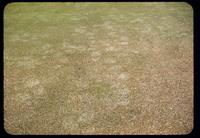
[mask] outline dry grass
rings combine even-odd
[[[4,126],[6,131],[11,134],[186,134],[192,131],[193,125],[193,22],[192,9],[187,3],[68,3],[12,3],[6,6],[4,14]]]

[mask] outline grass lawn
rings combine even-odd
[[[186,3],[157,3],[153,2],[149,3],[61,3],[20,3],[11,3],[6,6],[4,12],[4,127],[7,132],[11,134],[131,134],[186,134],[191,132],[193,128],[193,12],[191,6]]]

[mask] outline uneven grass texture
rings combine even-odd
[[[188,134],[193,128],[193,12],[191,6],[186,3],[11,3],[6,6],[4,12],[4,127],[7,132],[11,134],[127,134]]]

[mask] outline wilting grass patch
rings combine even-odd
[[[192,50],[192,11],[190,6],[185,3],[89,3],[84,3],[71,2],[67,3],[12,3],[6,6],[4,13],[4,114],[5,127],[8,133],[19,134],[129,134],[156,134],[165,133],[169,134],[184,133],[190,129],[192,125],[191,121],[192,109],[188,103],[192,101],[191,86],[192,80],[189,76],[191,72]],[[185,86],[180,85],[183,80],[188,80],[182,84]],[[180,70],[186,70],[182,74]]]

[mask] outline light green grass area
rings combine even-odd
[[[181,2],[161,3],[152,2],[148,3],[130,2],[88,3],[68,2],[44,3],[30,2],[26,3],[21,2],[17,3],[11,3],[6,6],[4,10],[4,127],[7,132],[11,134],[131,134],[187,134],[192,130],[193,126],[193,12],[192,8],[189,4]]]

